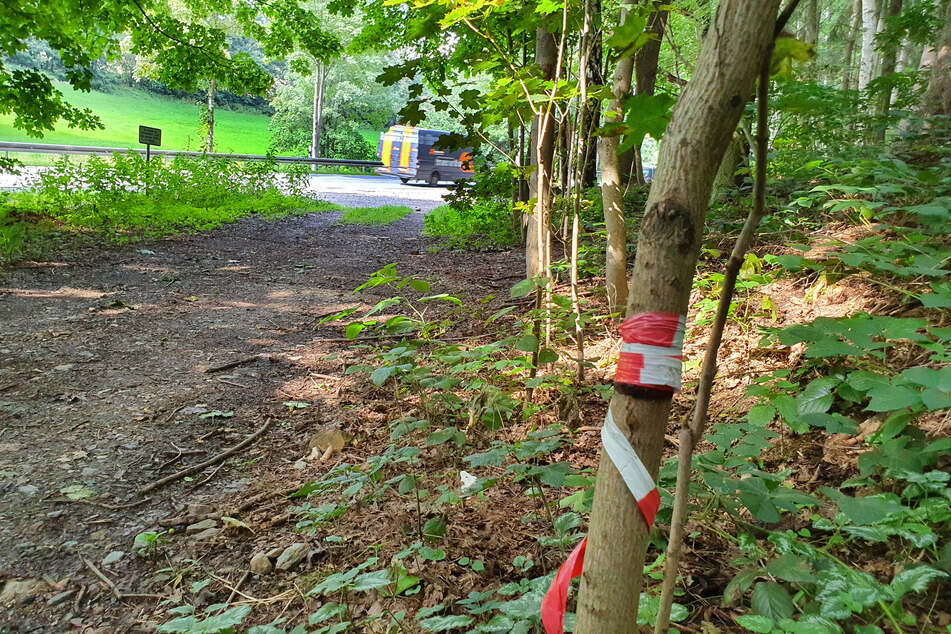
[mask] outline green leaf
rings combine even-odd
[[[900,599],[905,595],[910,592],[920,593],[925,591],[931,582],[937,579],[943,579],[949,576],[947,573],[927,565],[922,565],[906,569],[896,574],[890,584],[890,586],[896,595],[896,599]]]
[[[908,387],[893,385],[889,385],[888,387],[876,390],[871,393],[871,399],[866,409],[867,411],[880,412],[885,412],[892,411],[908,407],[916,407],[922,404],[922,400],[921,395],[918,391]]]
[[[346,338],[352,340],[357,338],[362,331],[366,328],[366,324],[362,322],[355,322],[348,325],[346,329],[345,334]]]
[[[770,423],[775,417],[776,413],[776,409],[770,405],[760,404],[751,408],[747,415],[747,419],[750,423],[759,427],[764,427]]]
[[[310,614],[308,621],[310,625],[316,625],[332,618],[341,617],[346,614],[347,606],[339,603],[330,602],[323,605],[314,613]]]
[[[723,598],[724,604],[728,606],[734,604],[752,585],[755,580],[760,574],[759,569],[747,568],[742,570],[733,577],[727,585],[724,591]]]
[[[537,360],[538,365],[542,365],[557,362],[560,356],[554,351],[549,348],[544,348],[539,351],[538,355]]]
[[[795,554],[791,553],[787,553],[772,561],[767,564],[767,571],[772,575],[782,580],[792,583],[810,583],[815,582],[815,578],[807,561]]]
[[[354,592],[365,592],[383,587],[390,584],[389,571],[385,569],[366,573],[363,573],[356,577],[351,588]]]
[[[396,366],[381,366],[373,371],[370,376],[370,380],[378,387],[382,386],[390,376],[394,374],[396,370]]]
[[[827,412],[833,403],[834,398],[833,389],[841,382],[837,379],[829,377],[821,377],[810,382],[800,395],[796,398],[797,412],[800,416],[808,414],[823,413]]]
[[[467,627],[473,623],[474,619],[470,616],[458,615],[449,615],[447,616],[435,616],[424,619],[418,622],[419,626],[428,631],[439,632],[447,631]]]
[[[446,552],[443,550],[424,545],[419,548],[419,554],[421,558],[431,561],[443,561],[446,557]]]
[[[849,496],[829,487],[821,487],[821,491],[831,499],[835,501],[841,511],[854,523],[858,525],[872,525],[885,521],[890,515],[907,510],[901,503],[894,500],[895,496],[886,494],[877,494],[859,498]]]
[[[515,349],[529,353],[537,352],[539,343],[537,338],[534,334],[528,333],[521,337],[515,345]]]
[[[519,282],[512,287],[510,293],[511,298],[518,298],[526,296],[535,290],[538,281],[534,278],[529,278]]]
[[[737,624],[750,631],[760,634],[768,634],[772,631],[774,623],[772,619],[768,617],[760,615],[747,614],[738,616],[735,620]]]
[[[754,587],[751,604],[753,611],[757,614],[776,620],[791,617],[795,610],[793,602],[787,590],[780,584],[773,582],[757,582]]]
[[[423,534],[426,539],[436,540],[440,539],[445,535],[447,527],[445,520],[441,517],[434,517],[427,520],[423,527]]]
[[[70,500],[77,501],[94,497],[98,494],[96,491],[84,485],[71,485],[60,489],[60,492]]]

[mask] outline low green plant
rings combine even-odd
[[[347,209],[339,220],[340,223],[367,225],[387,225],[397,221],[412,213],[412,209],[405,206],[387,205],[377,207],[357,208]]]

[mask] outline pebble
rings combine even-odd
[[[217,522],[213,519],[206,519],[187,526],[186,533],[190,535],[196,533],[202,532],[217,527]]]
[[[260,575],[269,574],[272,570],[272,565],[266,553],[257,553],[250,559],[250,568],[252,573]]]
[[[298,565],[307,555],[310,549],[306,543],[294,543],[283,550],[275,565],[278,570],[289,571]]]
[[[49,601],[49,606],[54,606],[64,602],[70,598],[71,596],[75,594],[76,590],[66,590],[68,591],[61,592],[53,596]]]
[[[23,580],[10,580],[5,583],[1,592],[0,590],[0,604],[4,605],[17,604],[21,604],[25,602],[30,598],[44,589],[46,585],[42,580],[36,579],[25,579]]]
[[[102,561],[102,565],[107,566],[116,563],[122,559],[125,553],[122,551],[111,551]]]
[[[205,541],[210,540],[214,538],[221,532],[219,528],[213,527],[194,534],[190,537],[196,541]]]
[[[24,495],[31,496],[36,495],[39,490],[37,486],[31,485],[24,485],[17,488],[18,492]]]

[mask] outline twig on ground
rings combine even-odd
[[[354,303],[341,308],[337,308],[332,310],[323,312],[316,315],[311,318],[311,322],[317,321],[324,318],[344,311],[353,308],[358,308],[364,304],[358,303]]]
[[[108,586],[117,600],[122,600],[122,595],[113,581],[104,575],[97,567],[84,557],[80,557],[81,561],[101,580]]]
[[[239,580],[232,590],[226,603],[227,604],[231,603],[241,587],[250,575],[250,571],[245,571],[243,575]],[[224,609],[225,605],[221,607]]]
[[[225,464],[225,462],[221,462],[207,477],[193,486],[192,489],[197,488],[205,484],[210,481]]]
[[[261,353],[236,360],[204,369],[204,373],[209,374],[227,370],[251,363],[261,360],[267,360],[275,362],[278,358],[266,353]]]
[[[263,426],[243,441],[236,445],[216,455],[201,463],[192,466],[142,487],[138,489],[138,493],[145,493],[186,476],[193,474],[221,461],[243,449],[252,443],[268,429],[271,423],[271,419],[267,419]]]
[[[177,413],[185,407],[185,404],[182,404],[170,412],[170,414],[166,417],[165,422],[165,423],[169,423],[174,417]]]

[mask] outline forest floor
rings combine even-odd
[[[512,314],[485,330],[486,317],[508,302],[509,290],[523,275],[522,252],[471,253],[433,250],[421,234],[423,215],[440,202],[420,192],[414,213],[385,228],[337,224],[338,211],[265,222],[249,219],[215,231],[117,248],[77,248],[49,261],[19,263],[0,277],[0,582],[0,632],[147,632],[175,617],[169,608],[229,603],[253,606],[253,623],[262,624],[282,615],[292,628],[329,601],[306,594],[318,581],[377,555],[394,570],[418,576],[418,591],[350,593],[347,617],[364,624],[383,614],[387,619],[347,631],[420,631],[405,614],[523,579],[528,565],[536,576],[551,573],[564,559],[564,549],[539,545],[554,523],[537,511],[524,483],[501,479],[486,496],[453,506],[438,559],[421,563],[390,559],[413,542],[423,519],[442,512],[407,495],[353,502],[339,522],[329,518],[312,532],[296,529],[301,501],[285,497],[342,464],[367,465],[389,451],[393,422],[427,407],[414,396],[375,385],[352,371],[380,339],[346,340],[343,322],[320,323],[322,318],[353,306],[366,310],[394,293],[384,286],[353,293],[372,273],[395,261],[401,276],[416,274],[430,282],[430,293],[449,292],[463,300],[462,310],[444,302],[439,309],[454,323],[442,340],[484,342],[520,332]],[[757,323],[775,326],[855,313],[906,314],[900,297],[853,276],[811,299],[804,281],[785,277],[760,288],[772,298],[772,310],[728,327],[710,419],[736,420],[750,408],[745,389],[758,376],[799,363],[803,348],[760,348]],[[554,422],[567,426],[568,443],[548,456],[590,476],[598,465],[598,425],[607,406],[595,388],[610,384],[617,341],[606,330],[592,333],[585,357],[594,364],[573,403],[537,394],[538,414],[490,433],[468,426],[470,448],[483,451],[497,440],[516,442]],[[737,546],[692,523],[684,572],[690,615],[682,631],[735,632],[735,610],[719,603],[729,576],[723,565]],[[810,464],[794,476],[805,488],[840,482],[854,472],[859,450],[846,434],[783,436],[765,456],[765,469]],[[703,329],[695,329],[685,344],[685,390],[675,401],[666,454],[676,453],[676,424],[688,413],[704,342]],[[423,460],[419,477],[459,486],[460,452],[416,441]],[[224,460],[149,490],[148,486],[252,438]],[[583,294],[598,308],[598,279]],[[280,570],[273,570],[278,555],[299,558]],[[153,544],[133,544],[142,532],[156,536]],[[383,478],[400,472],[402,465],[391,463]],[[758,298],[740,306],[757,314]],[[326,501],[315,494],[309,501],[315,508]],[[705,246],[728,249],[727,239]],[[380,204],[348,198],[343,204]],[[259,554],[255,575],[248,569]]]
[[[372,292],[355,299],[352,291],[383,265],[399,261],[401,272],[420,274],[442,285],[484,295],[514,283],[521,265],[518,253],[489,254],[472,267],[470,254],[428,252],[429,241],[421,237],[422,210],[387,227],[336,224],[339,213],[313,214],[270,223],[251,219],[208,234],[192,235],[120,248],[86,249],[60,254],[55,261],[20,263],[0,277],[0,488],[0,582],[25,582],[17,605],[0,608],[0,631],[151,631],[157,598],[124,596],[119,603],[92,568],[107,576],[122,593],[164,593],[145,584],[156,568],[187,567],[186,559],[215,560],[216,575],[236,582],[260,540],[270,548],[295,541],[293,520],[263,531],[257,519],[282,515],[288,506],[278,493],[301,485],[318,465],[294,465],[309,453],[308,442],[319,429],[377,424],[374,404],[344,390],[343,361],[326,359],[349,348],[340,326],[316,326],[321,316],[375,299]],[[229,512],[257,529],[253,539],[175,534],[169,537],[178,553],[168,561],[138,558],[132,540],[140,532],[158,529],[190,509],[219,516]],[[144,485],[211,457],[245,438],[271,420],[268,430],[217,470],[214,466],[147,493],[137,492]],[[290,410],[285,401],[307,401],[312,408]],[[232,369],[213,371],[228,362],[241,362]],[[427,210],[437,201],[416,202]]]

